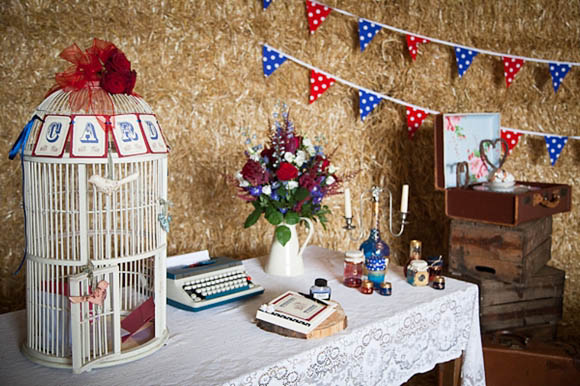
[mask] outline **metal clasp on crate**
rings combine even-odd
[[[560,202],[560,196],[559,192],[556,190],[552,192],[552,198],[549,198],[547,194],[545,195],[540,194],[542,193],[534,193],[533,198],[533,202],[532,204],[534,207],[539,205],[543,206],[547,208],[554,208],[558,206]]]

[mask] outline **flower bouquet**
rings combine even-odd
[[[245,152],[247,160],[241,171],[235,175],[241,192],[238,196],[252,204],[254,209],[246,219],[244,226],[246,229],[256,223],[263,213],[268,222],[275,226],[275,239],[283,246],[291,239],[291,229],[286,225],[296,225],[302,217],[319,222],[324,226],[330,211],[327,206],[322,204],[323,198],[338,193],[342,180],[336,175],[337,171],[324,153],[321,145],[316,145],[308,138],[297,134],[284,105],[281,114],[281,123],[279,113],[274,114],[275,121],[269,143],[264,147],[260,145],[253,146],[249,137],[245,144],[251,145]]]

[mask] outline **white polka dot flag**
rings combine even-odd
[[[359,28],[359,39],[361,52],[363,52],[368,45],[377,33],[381,30],[380,26],[374,23],[364,19],[360,19],[358,24]]]
[[[567,64],[549,63],[549,69],[552,77],[554,90],[556,93],[560,85],[564,78],[571,68],[571,64]]]
[[[424,120],[428,115],[425,111],[407,106],[406,109],[407,120],[408,130],[409,139],[413,139],[415,133],[419,128]]]
[[[424,44],[429,42],[429,40],[412,35],[408,34],[407,36],[406,34],[406,39],[409,52],[413,60],[415,60],[417,54],[418,44]]]
[[[306,3],[308,24],[310,33],[313,34],[317,29],[326,19],[326,17],[331,13],[332,9],[326,6],[307,0]]]
[[[359,111],[361,120],[364,121],[367,115],[381,102],[382,98],[375,94],[367,92],[363,90],[359,90]]]
[[[272,74],[275,70],[287,60],[287,57],[275,50],[269,47],[263,46],[262,54],[263,70],[265,76],[267,77]]]
[[[473,61],[474,57],[478,54],[478,51],[473,50],[460,47],[456,47],[454,48],[458,70],[459,77],[463,76]]]
[[[569,137],[563,136],[550,136],[546,135],[544,137],[546,144],[552,167],[554,166],[559,157],[559,156],[565,145]]]
[[[524,61],[523,59],[516,58],[505,56],[502,57],[504,68],[504,74],[506,83],[506,87],[508,87],[512,84],[514,79],[516,75],[520,70],[523,67]]]
[[[507,142],[508,146],[508,155],[511,154],[513,148],[517,145],[522,134],[523,133],[516,132],[509,130],[505,129],[501,129],[501,138],[502,138]]]
[[[310,85],[310,95],[309,102],[310,104],[317,100],[317,99],[335,83],[335,79],[325,76],[325,75],[314,70],[311,70]]]
[[[263,0],[263,9],[266,10],[273,0]]]

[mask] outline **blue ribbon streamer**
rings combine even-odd
[[[24,165],[24,149],[33,126],[35,120],[43,121],[38,115],[34,115],[24,128],[20,134],[17,140],[14,144],[9,153],[9,159],[13,160],[20,150],[20,154],[22,173],[22,195],[24,203],[23,207],[24,217],[25,242],[24,253],[20,263],[17,269],[12,275],[17,275],[21,269],[26,259],[27,253],[27,232],[26,213],[25,190]]]

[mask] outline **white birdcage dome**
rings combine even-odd
[[[152,108],[139,96],[124,93],[110,94],[93,82],[78,91],[55,90],[36,108],[32,119],[23,132],[21,145],[15,146],[22,156],[26,246],[28,335],[23,348],[24,354],[35,362],[54,367],[70,367],[76,372],[118,364],[138,359],[160,348],[168,337],[165,319],[165,278],[166,238],[170,217],[167,212],[167,158],[169,149]],[[146,339],[132,340],[132,334],[147,327],[150,332]]]

